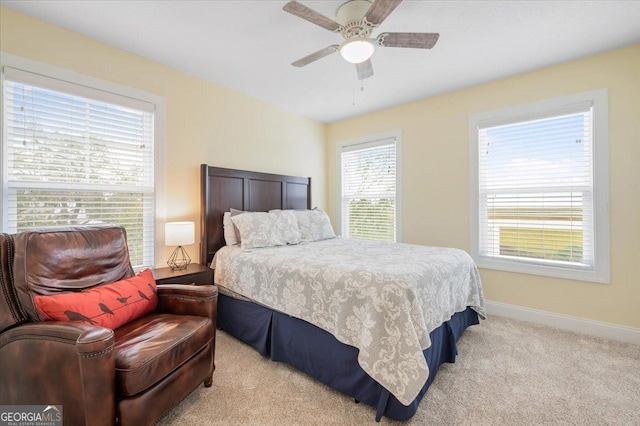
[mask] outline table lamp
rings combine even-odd
[[[191,260],[190,258],[182,246],[193,244],[194,242],[195,227],[194,222],[169,222],[165,224],[165,245],[170,246],[177,246],[168,260],[167,263],[172,270],[181,270],[186,269]]]

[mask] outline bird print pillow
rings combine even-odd
[[[77,292],[45,296],[35,296],[34,300],[42,320],[73,321],[96,325],[108,328],[115,329],[156,309],[158,300],[156,284],[151,270],[147,269],[136,275],[127,279]]]

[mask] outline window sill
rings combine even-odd
[[[540,265],[512,260],[481,256],[473,256],[478,268],[496,270],[519,273],[542,276],[606,284],[610,283],[609,271],[605,270],[599,271],[565,267],[560,266]]]

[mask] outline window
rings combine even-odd
[[[16,232],[48,226],[62,226],[107,223],[119,224],[126,228],[132,265],[137,268],[154,265],[154,245],[156,193],[155,180],[155,152],[158,140],[155,119],[155,103],[47,76],[4,64],[2,69],[3,119],[2,160],[3,175],[2,198],[2,220],[4,232]]]
[[[345,237],[387,241],[400,241],[399,215],[399,151],[400,137],[398,133],[373,137],[362,140],[341,143],[338,148],[340,209],[340,224],[341,234]]]
[[[607,90],[602,90],[472,116],[470,122],[472,161],[471,235],[473,256],[480,267],[599,282],[609,282],[608,195],[607,169]]]

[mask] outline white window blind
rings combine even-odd
[[[472,247],[480,266],[517,271],[537,273],[535,268],[546,268],[546,272],[564,269],[570,273],[541,273],[547,275],[603,281],[608,280],[608,232],[603,232],[606,228],[606,176],[601,172],[596,180],[596,148],[594,116],[594,100],[582,100],[574,102],[547,103],[545,108],[536,107],[524,112],[516,109],[485,120],[472,120],[477,159],[477,185],[476,224],[476,247]],[[606,163],[606,118],[600,144]],[[519,269],[508,264],[528,265],[534,269]],[[596,192],[601,192],[599,202],[596,196]],[[601,232],[600,239],[597,234],[598,226]],[[600,162],[599,168],[607,167]]]
[[[3,176],[3,228],[12,233],[47,226],[60,226],[81,224],[114,223],[126,227],[132,264],[136,267],[153,265],[154,247],[154,104],[4,66],[3,71]]]
[[[396,241],[396,216],[397,166],[396,143],[395,138],[372,142],[355,144],[342,146],[340,155],[341,179],[341,231],[343,236],[348,237],[375,240]]]
[[[593,268],[592,142],[591,119],[591,106],[581,111],[562,116],[479,129],[480,153],[481,246],[480,254],[486,256],[507,256],[547,262],[564,262],[587,268]]]

